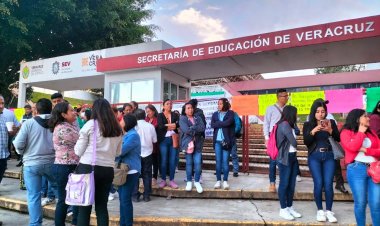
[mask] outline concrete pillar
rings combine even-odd
[[[111,83],[109,79],[109,75],[107,74],[105,74],[104,83],[104,99],[108,100],[111,104]]]
[[[19,86],[18,101],[17,107],[19,108],[23,108],[25,104],[26,100],[26,84],[24,83],[19,82]]]

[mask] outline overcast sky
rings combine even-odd
[[[380,15],[380,0],[243,0],[245,1],[221,0],[157,0],[150,6],[155,12],[153,18],[147,22],[159,26],[160,30],[156,32],[155,40],[163,40],[176,47],[228,39],[282,30],[326,23],[376,15]],[[299,75],[312,74],[314,70],[303,70],[296,72],[291,72],[292,75]],[[266,78],[281,77],[289,74],[285,73],[282,74],[276,73],[274,74],[265,75]],[[376,66],[368,66],[376,68]]]

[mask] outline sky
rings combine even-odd
[[[154,40],[163,40],[176,47],[184,46],[241,37],[264,33],[332,22],[377,15],[380,15],[380,0],[242,0],[238,1],[228,0],[157,0],[148,6],[155,12],[151,20],[145,22],[149,24],[154,24],[158,26]],[[287,76],[295,76],[313,74],[314,69],[288,72],[274,73],[263,74],[264,78],[271,78]],[[366,69],[375,69],[380,68],[380,64],[368,65]]]

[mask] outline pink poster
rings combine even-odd
[[[325,96],[326,100],[329,100],[329,104],[327,106],[329,114],[330,113],[347,113],[353,109],[356,108],[363,108],[363,96],[362,98],[363,93],[362,89],[358,88],[360,89],[350,89],[330,90],[326,90],[325,92]]]

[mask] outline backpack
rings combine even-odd
[[[274,160],[277,158],[278,152],[278,148],[276,142],[276,135],[278,126],[277,122],[272,129],[269,139],[267,148],[267,152],[268,156],[270,156],[271,159]]]
[[[238,121],[235,120],[235,137],[238,138],[242,137],[243,131],[242,119],[235,113],[234,114],[234,119],[238,119]]]

